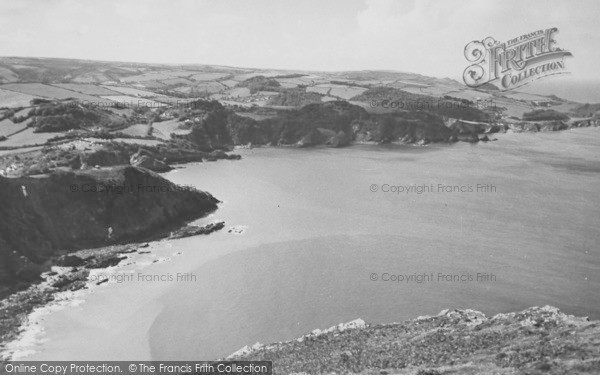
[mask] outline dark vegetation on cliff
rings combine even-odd
[[[405,374],[416,375],[467,374],[471,375],[484,374],[600,374],[600,323],[567,315],[552,307],[547,306],[542,308],[531,308],[517,313],[501,314],[488,318],[480,312],[469,310],[444,311],[437,316],[420,318],[400,323],[369,326],[351,329],[333,329],[328,332],[308,335],[298,340],[263,346],[230,358],[236,360],[262,360],[273,361],[274,374],[306,373],[311,374]]]
[[[523,113],[523,120],[528,121],[548,121],[557,120],[561,121],[568,120],[569,116],[566,114],[549,109],[539,109],[534,111]]]
[[[0,177],[0,286],[17,286],[21,283],[36,280],[50,258],[59,252],[122,243],[160,236],[189,220],[200,217],[217,208],[218,200],[207,193],[188,188],[183,189],[150,171],[133,167],[121,167],[107,170],[55,173],[45,177],[35,178],[26,177],[11,179]]]
[[[238,114],[214,101],[209,112],[197,113],[195,109],[190,113],[179,113],[180,118],[190,118],[196,116],[203,117],[193,124],[191,134],[178,137],[192,142],[201,150],[206,151],[225,148],[231,145],[295,145],[303,147],[319,145],[328,145],[334,147],[344,146],[353,141],[370,141],[384,143],[398,141],[408,143],[423,143],[452,141],[454,132],[445,126],[442,116],[426,111],[401,111],[390,113],[369,113],[362,107],[343,101],[323,102],[308,104],[296,109],[273,109],[269,115],[262,119],[256,119]]]
[[[239,83],[236,87],[245,87],[249,88],[251,94],[261,91],[277,91],[281,86],[277,80],[263,76],[256,76]]]
[[[13,175],[27,175],[50,172],[62,168],[78,170],[96,166],[128,165],[141,146],[148,153],[140,166],[161,172],[169,169],[168,164],[196,161],[206,161],[236,157],[224,154],[235,146],[288,146],[306,147],[322,145],[341,147],[357,142],[424,144],[432,142],[453,142],[460,141],[475,142],[491,140],[486,134],[509,131],[553,131],[585,126],[597,126],[596,120],[566,121],[567,116],[556,111],[540,109],[525,114],[530,121],[496,122],[497,108],[479,108],[469,100],[447,97],[435,99],[429,96],[413,94],[389,87],[380,87],[366,91],[354,99],[403,103],[405,108],[367,108],[344,101],[317,102],[295,107],[242,108],[235,106],[226,106],[215,100],[196,100],[181,106],[151,109],[143,107],[134,108],[127,115],[107,109],[60,101],[44,102],[29,112],[35,131],[56,131],[70,129],[67,133],[58,133],[43,150],[30,154],[10,155],[0,158],[0,169],[12,168]],[[141,138],[157,141],[154,145],[133,145],[116,138],[132,138],[122,130],[130,124],[148,124],[149,132]],[[170,134],[169,140],[152,136],[152,123],[165,119],[175,121],[182,132]],[[60,144],[85,138],[96,144],[102,143],[102,147],[87,147],[83,150],[69,146],[60,148]],[[303,102],[309,94],[297,89],[283,89],[281,93],[291,93],[291,100]],[[14,116],[16,111],[5,111],[3,115]],[[274,97],[282,100],[285,96]]]
[[[272,106],[279,106],[300,107],[305,105],[317,103],[321,103],[323,95],[315,92],[306,92],[305,87],[300,87],[294,88],[281,89],[278,95],[269,100],[268,104]]]
[[[194,103],[201,109],[187,109],[177,114],[182,119],[196,119],[189,125],[193,131],[189,135],[176,137],[191,142],[202,151],[207,151],[239,145],[292,145],[303,147],[322,145],[342,147],[354,142],[367,141],[381,143],[399,142],[409,144],[426,144],[432,142],[452,142],[461,141],[474,142],[490,140],[485,134],[509,131],[555,131],[579,127],[598,126],[595,120],[586,120],[567,122],[569,116],[553,110],[536,110],[526,114],[530,121],[512,122],[497,121],[500,108],[493,106],[479,109],[478,104],[467,100],[448,97],[434,99],[429,96],[412,94],[392,88],[369,89],[354,99],[371,100],[378,104],[383,100],[406,103],[407,107],[381,111],[379,107],[369,111],[362,107],[342,100],[307,104],[300,107],[283,109],[278,107],[245,109],[225,107],[216,101],[199,101]]]
[[[491,121],[495,119],[497,108],[492,107],[488,108],[477,108],[477,103],[464,99],[453,98],[449,96],[438,98],[426,95],[415,94],[402,90],[390,87],[376,87],[370,89],[355,97],[351,100],[369,103],[375,103],[380,107],[382,102],[393,103],[397,106],[396,110],[405,110],[411,112],[417,112],[422,111],[441,116],[472,121]]]
[[[115,115],[110,112],[86,105],[73,102],[71,103],[50,103],[44,104],[31,110],[28,116],[34,118],[30,126],[36,128],[34,132],[58,132],[67,131],[73,129],[85,129],[91,127],[99,127],[107,129],[112,129],[121,127],[127,123],[126,120]]]

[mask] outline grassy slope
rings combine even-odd
[[[444,311],[437,316],[420,318],[402,323],[370,326],[361,329],[335,330],[324,334],[308,335],[298,340],[266,346],[232,358],[248,360],[273,360],[275,374],[303,373],[316,374],[419,374],[483,374],[600,374],[600,322],[591,322],[584,318],[577,318],[563,314],[555,308],[547,306],[543,308],[531,308],[518,313],[500,314],[488,319],[482,313],[471,310]]]

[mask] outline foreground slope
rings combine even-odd
[[[489,318],[480,312],[471,310],[445,310],[435,317],[423,317],[400,323],[368,326],[359,320],[324,331],[315,330],[310,334],[296,340],[264,346],[247,347],[234,354],[230,359],[258,360],[273,361],[275,374],[301,373],[318,374],[416,374],[421,375],[456,374],[600,374],[600,322],[567,315],[552,306],[541,307],[533,307],[517,313],[500,314]]]

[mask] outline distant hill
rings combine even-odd
[[[316,72],[201,65],[177,65],[19,57],[0,57],[0,153],[31,152],[47,147],[83,147],[83,152],[90,151],[76,141],[89,137],[159,148],[162,157],[172,148],[188,152],[210,152],[240,145],[295,145],[303,147],[324,144],[339,147],[355,142],[388,142],[417,143],[466,141],[478,142],[478,134],[512,130],[564,129],[582,126],[596,126],[597,121],[590,121],[599,109],[598,105],[583,105],[558,98],[515,91],[501,91],[489,84],[474,90],[451,78],[436,78],[408,72],[366,70],[360,71]],[[0,173],[19,172],[22,162],[8,162],[0,157]],[[535,123],[540,121],[559,121],[551,124]],[[44,169],[53,163],[43,162]],[[61,160],[56,165],[68,164]]]

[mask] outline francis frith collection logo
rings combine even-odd
[[[557,47],[554,37],[558,31],[557,27],[544,30],[538,30],[501,43],[490,36],[480,41],[472,41],[465,48],[464,54],[467,60],[472,64],[466,68],[463,74],[464,83],[471,87],[478,87],[488,83],[493,84],[501,90],[513,89],[530,83],[538,79],[554,75],[567,74],[565,66],[565,58],[573,55],[570,52]]]

